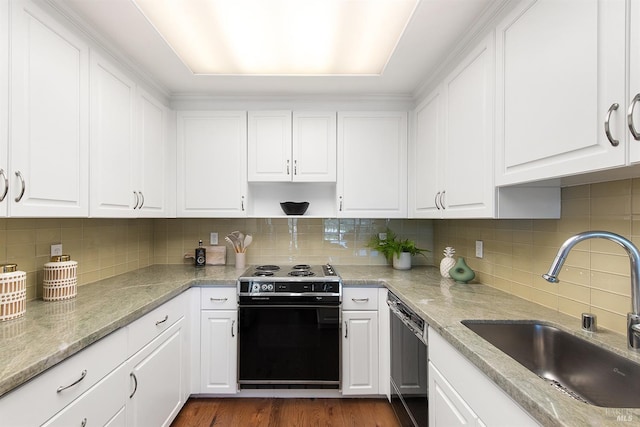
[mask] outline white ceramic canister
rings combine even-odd
[[[2,264],[0,267],[0,321],[14,319],[23,316],[26,311],[26,273],[22,271],[17,271],[17,264]]]

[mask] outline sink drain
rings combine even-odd
[[[579,395],[566,387],[557,381],[552,379],[541,377],[544,380],[554,388],[567,395],[575,399],[584,403],[589,404],[589,402]]]

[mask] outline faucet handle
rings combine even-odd
[[[597,317],[595,314],[587,313],[582,313],[582,329],[586,331],[592,332],[596,332],[597,330]]]

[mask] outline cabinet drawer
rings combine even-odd
[[[170,300],[132,323],[127,327],[128,333],[128,356],[132,355],[168,328],[178,320],[186,315],[188,308],[188,300],[187,291]]]
[[[127,382],[128,374],[124,364],[112,372],[90,389],[44,424],[44,427],[62,427],[88,425],[103,426],[124,408],[126,401]]]
[[[206,310],[218,309],[225,310],[233,310],[237,309],[237,287],[210,287],[201,289],[201,309]]]
[[[371,310],[378,311],[378,287],[343,287],[343,310]]]
[[[0,411],[2,418],[0,424],[15,427],[40,425],[65,407],[112,371],[125,360],[126,340],[126,331],[123,329],[116,331],[73,356],[46,371],[0,399]],[[33,404],[38,405],[35,411]]]

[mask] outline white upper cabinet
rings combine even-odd
[[[494,44],[492,34],[475,47],[444,80],[415,110],[415,134],[412,140],[410,159],[410,203],[412,216],[427,218],[456,217],[490,217],[494,215],[493,145]]]
[[[627,105],[630,107],[625,112],[621,105],[621,116],[631,111],[631,116],[627,124],[629,128],[627,135],[629,140],[630,162],[640,162],[640,0],[629,0],[629,7],[629,50],[629,85]]]
[[[336,182],[336,112],[293,112],[293,140],[292,145],[293,161],[292,180],[299,182]]]
[[[82,217],[88,215],[88,80],[89,76],[88,47],[85,42],[31,2],[26,0],[11,2],[11,39],[10,152],[9,168],[7,172],[4,161],[1,167],[8,176],[9,190],[7,198],[10,202],[9,216]],[[0,157],[6,157],[6,150],[2,150]],[[3,96],[1,102],[6,103],[8,98]],[[0,47],[4,59],[6,51]],[[5,186],[0,182],[0,190]],[[3,129],[3,141],[6,134]]]
[[[169,215],[168,191],[167,180],[175,177],[175,171],[170,168],[168,160],[169,154],[169,143],[167,133],[167,108],[144,90],[138,87],[138,107],[137,132],[138,156],[139,160],[135,172],[137,176],[135,189],[138,193],[139,202],[137,207],[139,216],[164,217]]]
[[[139,154],[136,149],[134,127],[136,98],[135,97],[135,83],[110,62],[92,51],[91,61],[91,216],[102,217],[132,217],[137,215],[134,210],[140,202],[140,196],[134,186],[135,179],[134,174]]]
[[[183,217],[239,217],[246,216],[247,174],[247,114],[243,111],[179,111],[177,119],[177,204],[177,215]]]
[[[496,184],[501,185],[520,183],[621,166],[626,163],[625,58],[625,0],[524,0],[497,25],[497,57]],[[607,116],[610,138],[607,137],[605,120]],[[614,140],[620,141],[616,147]]]
[[[291,111],[249,111],[248,116],[248,181],[288,182],[292,180],[292,134],[291,130],[292,120]]]
[[[407,216],[407,112],[338,112],[338,137],[337,208],[339,217],[379,218],[401,218]]]
[[[248,116],[248,181],[253,182],[336,182],[336,112],[293,112],[288,111],[249,111]]]
[[[9,110],[9,13],[8,2],[0,2],[0,217],[5,217],[8,213],[7,209],[8,203],[8,144],[9,132],[8,128]]]

